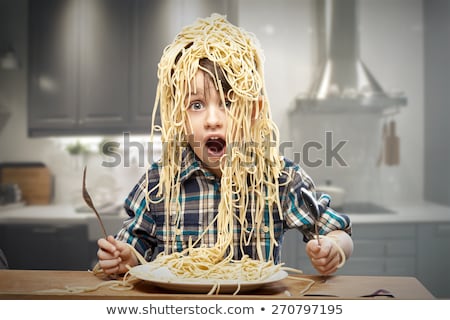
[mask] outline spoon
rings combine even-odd
[[[92,199],[89,194],[86,187],[86,172],[87,168],[85,166],[83,173],[83,179],[82,192],[83,198],[88,207],[92,209],[96,215],[98,221],[101,227],[105,240],[107,236],[106,230],[102,221],[101,217],[95,207],[93,203]]]
[[[310,191],[302,187],[300,191],[301,191],[301,195],[303,200],[307,207],[308,207],[309,211],[314,219],[316,237],[319,245],[320,247],[320,242],[319,238],[318,227],[317,223],[320,218],[320,214],[319,207],[317,201],[314,197]]]

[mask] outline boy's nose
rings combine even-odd
[[[223,121],[222,116],[223,118],[223,114],[219,108],[219,107],[211,105],[207,108],[205,123],[205,127],[219,127],[222,125]]]

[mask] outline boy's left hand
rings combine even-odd
[[[320,237],[320,246],[318,243],[317,239],[310,240],[306,245],[306,252],[310,259],[313,266],[320,274],[327,275],[334,273],[338,268],[341,262],[342,257],[337,247],[337,243],[331,239],[326,237]]]

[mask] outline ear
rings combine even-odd
[[[259,96],[257,101],[253,104],[252,115],[252,121],[256,120],[258,118],[259,114],[263,108],[264,98],[264,96],[260,95],[262,96]]]

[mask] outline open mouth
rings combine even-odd
[[[224,153],[226,143],[224,139],[217,137],[211,137],[206,141],[205,145],[207,149],[210,156],[217,157],[221,157]]]

